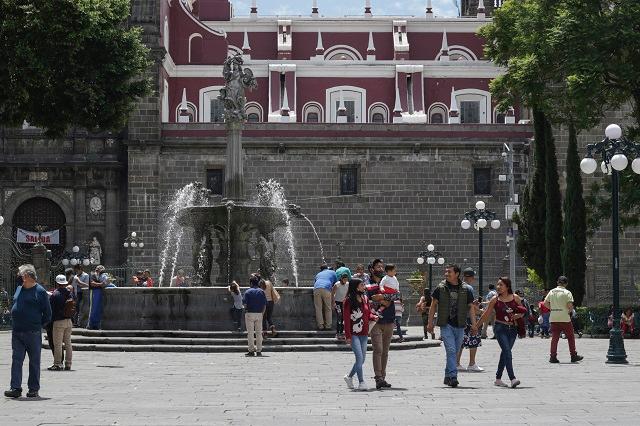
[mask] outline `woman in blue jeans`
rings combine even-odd
[[[516,321],[524,316],[525,314],[521,305],[521,300],[519,296],[513,293],[511,280],[507,277],[501,277],[496,286],[497,296],[493,297],[484,313],[472,331],[475,335],[478,329],[489,317],[492,311],[495,311],[495,319],[494,332],[501,349],[500,358],[494,384],[497,386],[515,388],[521,383],[516,377],[513,369],[512,358],[512,351],[518,332]],[[510,385],[502,381],[503,372],[505,368],[511,382]]]
[[[359,384],[356,390],[365,391],[369,389],[364,379],[363,366],[367,349],[369,321],[375,318],[370,310],[366,293],[366,289],[363,281],[353,277],[349,282],[348,292],[343,304],[343,313],[345,337],[347,344],[350,344],[355,356],[355,361],[350,373],[343,377],[349,389],[354,389],[353,378],[357,373]]]

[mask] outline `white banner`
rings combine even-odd
[[[17,233],[17,243],[37,244],[39,236],[38,232],[33,232],[18,228]],[[53,230],[55,231],[44,232],[39,235],[43,244],[51,244],[56,245],[60,244],[59,238],[60,230]]]

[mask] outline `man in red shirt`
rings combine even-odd
[[[148,287],[152,287],[154,286],[154,282],[151,276],[150,269],[149,271],[148,269],[144,271],[143,280],[143,286]]]

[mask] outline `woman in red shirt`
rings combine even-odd
[[[369,320],[375,320],[375,317],[370,310],[364,282],[356,278],[349,279],[349,285],[347,295],[343,303],[343,310],[344,330],[347,344],[350,344],[355,356],[355,362],[349,374],[343,377],[349,389],[354,389],[353,380],[353,376],[357,374],[359,382],[357,390],[366,391],[368,387],[364,380],[363,370],[363,366],[367,349],[369,324]]]
[[[510,386],[501,380],[503,372],[506,367],[511,382],[510,387],[515,388],[521,383],[516,377],[513,369],[511,352],[518,334],[518,328],[517,321],[524,317],[526,310],[521,304],[521,300],[519,296],[513,293],[511,281],[508,277],[501,277],[498,281],[496,286],[497,296],[493,297],[484,313],[478,321],[474,329],[472,326],[472,334],[477,334],[477,331],[488,318],[492,311],[495,311],[495,321],[494,332],[501,349],[500,358],[496,375],[495,385],[505,387]]]

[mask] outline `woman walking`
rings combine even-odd
[[[511,280],[507,277],[501,277],[498,281],[496,287],[497,295],[491,299],[487,308],[474,328],[472,328],[472,333],[477,335],[477,330],[488,319],[492,312],[495,312],[495,322],[494,331],[501,350],[500,358],[496,375],[495,386],[509,387],[509,385],[502,381],[503,372],[506,367],[510,382],[510,387],[515,389],[520,383],[514,372],[512,362],[512,351],[518,332],[518,326],[516,321],[522,318],[525,314],[525,309],[521,304],[521,298],[513,293]]]
[[[349,389],[354,389],[353,380],[353,376],[357,374],[359,385],[357,390],[362,391],[368,390],[368,387],[364,380],[363,370],[363,366],[367,349],[369,321],[375,319],[369,308],[365,285],[363,281],[353,277],[349,282],[348,292],[343,304],[343,315],[346,343],[350,344],[355,356],[355,362],[349,374],[343,377]]]

